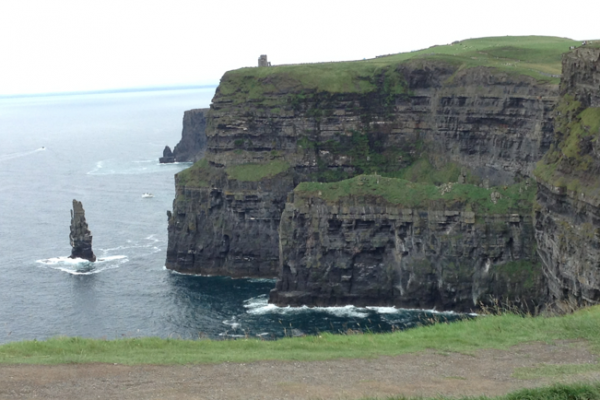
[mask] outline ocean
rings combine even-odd
[[[361,308],[354,307],[302,308],[276,307],[267,303],[268,293],[276,281],[265,279],[238,279],[181,275],[164,269],[167,243],[167,210],[171,210],[175,191],[173,174],[188,167],[188,163],[162,165],[157,162],[165,145],[173,147],[181,137],[183,111],[208,106],[215,91],[209,88],[92,94],[80,94],[0,98],[0,343],[22,340],[41,340],[56,336],[74,336],[112,339],[124,337],[156,336],[189,339],[255,337],[274,339],[286,336],[324,332],[384,332],[433,322],[458,319],[459,315],[432,311],[400,310],[391,307]],[[93,238],[93,249],[100,261],[93,264],[70,259],[69,228],[72,199],[82,201]],[[147,191],[155,197],[142,198]]]

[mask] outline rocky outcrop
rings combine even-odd
[[[206,137],[207,115],[209,109],[193,109],[184,112],[182,135],[180,142],[175,147],[172,152],[169,146],[166,146],[162,156],[159,160],[161,163],[184,162],[195,162],[202,159],[206,146]]]
[[[69,237],[72,250],[70,258],[81,258],[92,262],[96,261],[96,257],[93,252],[92,247],[92,234],[88,227],[85,217],[85,211],[83,208],[82,203],[74,199],[73,202],[73,210],[71,210],[71,218],[70,233]]]
[[[512,184],[515,176],[528,174],[549,145],[552,133],[550,111],[555,104],[558,88],[554,85],[542,84],[526,76],[512,75],[482,67],[459,70],[457,66],[435,61],[420,60],[391,67],[370,79],[372,90],[362,91],[334,92],[290,86],[285,74],[271,76],[263,83],[261,96],[249,91],[236,73],[225,73],[209,111],[202,114],[206,119],[206,138],[205,169],[209,170],[201,181],[186,179],[177,181],[177,193],[169,226],[169,247],[167,267],[178,271],[201,272],[206,268],[237,276],[257,272],[238,260],[251,260],[260,265],[275,263],[279,250],[277,230],[287,195],[300,181],[333,181],[348,178],[361,173],[396,171],[422,158],[438,169],[450,163],[464,167],[473,175],[493,184]],[[230,168],[269,164],[274,159],[285,160],[289,167],[288,173],[251,184],[229,175]],[[233,240],[234,236],[250,238],[256,231],[240,214],[249,203],[260,211],[261,251],[251,252],[243,240]],[[239,187],[243,187],[243,197],[256,200],[242,202],[237,200],[225,201],[227,197],[234,200]],[[207,263],[203,255],[209,253],[211,261]],[[207,210],[209,200],[217,203]],[[234,272],[234,265],[241,265],[239,272]],[[229,233],[208,233],[218,231],[216,227]],[[260,266],[259,271],[273,271]],[[179,161],[178,146],[174,152]],[[265,184],[271,189],[265,194]],[[195,229],[186,228],[191,222]]]
[[[170,147],[165,145],[165,149],[163,151],[163,157],[160,157],[159,160],[160,163],[171,163],[175,162],[175,157]]]
[[[500,301],[504,304],[528,307],[533,311],[545,300],[547,291],[535,249],[531,214],[480,214],[465,210],[464,205],[456,204],[452,207],[432,203],[429,208],[406,208],[385,202],[381,197],[349,196],[333,202],[322,200],[320,192],[313,195],[294,192],[294,202],[287,202],[280,224],[281,271],[276,288],[270,293],[270,302],[283,306],[298,306],[302,305],[327,306],[352,304],[359,306],[390,306],[468,311],[476,309],[481,305]]]
[[[538,165],[535,172],[539,185],[535,215],[535,234],[544,272],[549,282],[551,301],[558,309],[569,311],[583,305],[600,303],[600,152],[598,145],[600,136],[600,49],[585,46],[563,55],[563,77],[561,81],[561,98],[556,110],[556,138],[550,150]]]
[[[583,108],[592,107],[600,107],[600,64],[599,60],[600,54],[600,48],[584,46],[572,51],[564,54],[562,62],[563,74],[561,82],[561,95],[571,94],[581,103]]]
[[[179,162],[195,162],[199,160],[203,157],[206,146],[206,138],[207,116],[208,109],[195,109],[184,112],[182,136],[181,140],[175,147],[173,151],[175,160]]]
[[[228,178],[224,171],[218,171],[206,187],[189,186],[180,183],[176,176],[177,191],[168,227],[169,238],[167,252],[166,267],[181,272],[208,275],[221,275],[237,277],[276,277],[278,273],[279,258],[278,233],[279,220],[286,196],[296,186],[292,175],[285,173],[253,182],[246,182]]]
[[[571,311],[581,306],[600,303],[600,210],[599,205],[592,205],[564,192],[560,193],[540,182],[537,199],[538,207],[535,213],[535,235],[539,253],[543,267],[543,271],[547,278],[551,303],[557,308],[564,311]]]

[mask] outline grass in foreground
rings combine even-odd
[[[365,358],[416,352],[431,349],[444,352],[470,353],[483,348],[505,349],[520,343],[536,341],[551,342],[558,340],[586,340],[594,352],[600,352],[600,305],[577,311],[573,314],[559,317],[524,317],[512,314],[493,316],[484,316],[471,320],[447,324],[441,324],[384,334],[335,335],[331,334],[267,341],[255,339],[229,341],[197,340],[182,340],[151,338],[132,338],[116,340],[101,340],[59,337],[44,341],[24,341],[0,345],[0,363],[9,364],[22,363],[37,364],[84,363],[95,362],[129,364],[168,364],[246,362],[262,360],[298,360],[304,361],[349,358]]]
[[[503,396],[491,397],[482,396],[480,397],[470,397],[452,398],[455,400],[484,400],[488,399],[492,400],[600,400],[600,383],[594,383],[590,384],[584,383],[564,385],[564,384],[543,388],[529,389],[525,389],[513,392]],[[426,398],[418,397],[390,397],[384,400],[428,400]],[[435,397],[436,400],[451,399],[447,397]],[[366,398],[363,400],[377,400],[374,398]]]

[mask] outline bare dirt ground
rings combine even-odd
[[[0,399],[44,399],[77,400],[100,399],[171,399],[176,400],[203,399],[356,399],[369,396],[383,398],[400,395],[415,396],[501,395],[518,389],[547,385],[560,381],[600,381],[600,372],[591,372],[559,378],[551,377],[522,380],[512,377],[515,368],[539,366],[543,364],[576,364],[597,363],[598,359],[583,342],[562,342],[551,345],[537,343],[522,345],[506,350],[482,350],[470,355],[466,354],[428,352],[372,359],[348,359],[316,362],[266,361],[241,364],[226,363],[213,365],[164,366],[158,365],[131,366],[107,364],[75,364],[51,366],[35,365],[0,365]]]

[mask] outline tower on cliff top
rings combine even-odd
[[[258,60],[258,67],[266,67],[271,66],[271,63],[267,61],[267,55],[261,55]]]

